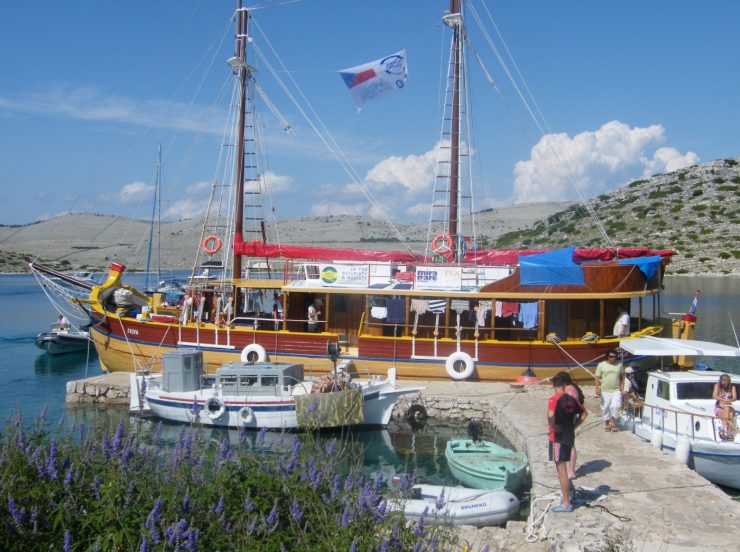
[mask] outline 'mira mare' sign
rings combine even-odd
[[[415,290],[443,290],[456,291],[461,290],[462,284],[462,275],[460,267],[423,267],[421,266],[416,268],[415,281]]]

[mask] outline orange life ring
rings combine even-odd
[[[453,246],[453,242],[452,237],[446,234],[439,234],[434,237],[431,244],[434,252],[441,255],[452,251]]]
[[[209,235],[202,241],[201,246],[204,252],[209,255],[213,255],[221,250],[223,243],[219,237],[215,235]],[[211,242],[214,244],[211,246]]]

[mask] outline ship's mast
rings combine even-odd
[[[462,253],[460,244],[461,240],[458,236],[459,232],[458,207],[459,189],[459,179],[460,115],[460,72],[462,48],[462,31],[460,5],[460,0],[450,0],[450,15],[449,19],[453,32],[453,81],[451,119],[451,134],[449,188],[449,232],[455,256],[455,261],[459,261]]]
[[[247,88],[247,80],[249,76],[248,67],[246,63],[247,26],[249,14],[248,10],[242,7],[242,0],[237,0],[235,59],[229,61],[239,80],[238,121],[237,150],[236,156],[235,215],[235,235],[243,239],[244,193],[244,134]],[[241,255],[234,251],[232,266],[233,270],[232,274],[234,279],[241,278],[242,266]],[[234,311],[238,312],[239,293],[234,296]]]

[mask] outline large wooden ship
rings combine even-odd
[[[425,253],[316,248],[267,243],[264,226],[249,237],[243,222],[252,197],[244,185],[259,178],[250,172],[254,138],[244,133],[249,127],[252,69],[246,62],[249,9],[237,8],[236,54],[230,61],[239,99],[232,220],[225,228],[206,219],[197,264],[211,277],[191,278],[185,305],[169,305],[164,294],[146,295],[122,283],[123,265],[114,263],[105,283],[93,287],[85,304],[96,323],[89,329],[103,367],[108,371],[159,370],[162,352],[179,348],[202,349],[205,369],[211,372],[224,363],[240,358],[304,363],[307,371],[329,371],[333,366],[326,357],[327,342],[341,346],[341,358],[361,373],[381,375],[394,366],[400,378],[514,381],[529,369],[542,379],[566,368],[594,366],[606,351],[620,343],[612,328],[622,309],[631,314],[629,336],[661,334],[660,295],[665,268],[674,251],[652,251],[641,248],[620,248],[507,251],[483,251],[476,246],[474,233],[466,232],[459,209],[465,196],[460,189],[462,159],[467,157],[460,142],[462,105],[463,19],[459,0],[452,0],[444,21],[452,33],[448,90],[449,154],[442,176],[449,202]],[[592,377],[583,367],[572,371],[576,380]]]

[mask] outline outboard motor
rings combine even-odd
[[[481,422],[473,420],[471,420],[468,425],[467,431],[470,438],[476,443],[481,441],[483,434],[483,427]]]

